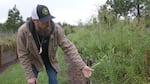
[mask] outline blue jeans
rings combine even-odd
[[[45,65],[46,70],[48,77],[49,84],[58,84],[57,76],[57,72],[55,70],[51,65],[50,63],[49,65]],[[32,69],[34,74],[36,77],[37,79],[38,75],[38,72],[35,66],[33,65],[32,64]]]

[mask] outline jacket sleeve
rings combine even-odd
[[[70,62],[74,63],[79,69],[82,69],[85,65],[86,67],[86,65],[82,59],[79,53],[78,52],[78,51],[74,44],[68,39],[67,38],[65,35],[64,31],[59,25],[58,27],[58,43],[59,45],[62,49],[65,55],[66,56],[70,59],[68,60],[72,60]]]
[[[27,48],[27,42],[25,36],[25,32],[22,31],[22,28],[18,30],[17,39],[17,50],[18,58],[25,72],[27,80],[28,79],[35,77],[34,76],[34,75],[32,71],[31,62],[29,58],[29,52]]]

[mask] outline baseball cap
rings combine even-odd
[[[38,5],[34,8],[33,8],[31,17],[33,18],[31,19],[36,19],[40,20],[40,21],[45,23],[46,22],[47,22],[51,19],[56,18],[50,14],[49,10],[46,6],[42,5]]]

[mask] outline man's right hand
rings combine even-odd
[[[29,78],[27,82],[29,83],[27,84],[38,84],[38,82],[36,78],[31,78],[30,79]]]

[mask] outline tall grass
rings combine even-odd
[[[100,84],[98,83],[105,84],[142,84],[146,83],[146,78],[145,73],[146,69],[145,68],[146,64],[145,60],[144,51],[145,48],[150,48],[149,37],[148,38],[149,35],[142,26],[139,27],[132,24],[128,24],[125,22],[118,22],[118,23],[109,28],[99,26],[98,28],[92,27],[88,27],[80,28],[76,29],[76,33],[74,34],[70,34],[69,37],[71,40],[75,42],[82,53],[84,59],[93,59],[96,65],[97,62],[99,64],[94,68],[95,70],[92,77],[93,84]]]
[[[3,46],[3,51],[10,50],[15,51],[16,49],[16,33],[10,32],[4,32],[0,31],[0,45]]]
[[[68,35],[69,39],[74,42],[77,47],[80,51],[82,55],[83,59],[91,59],[95,60],[93,65],[94,71],[92,76],[90,79],[92,80],[93,84],[149,84],[146,80],[146,73],[145,75],[146,70],[146,66],[147,62],[145,58],[145,49],[150,49],[150,42],[149,44],[150,38],[149,39],[150,33],[146,32],[146,31],[143,25],[137,26],[133,23],[122,22],[120,21],[110,26],[103,26],[99,23],[95,28],[95,25],[80,26],[79,28],[74,28],[74,33]],[[22,71],[23,71],[19,64],[16,64],[7,69],[7,70],[0,75],[0,81],[2,81],[1,84],[26,84],[25,76],[24,75]],[[62,55],[62,52],[58,48],[58,53],[60,66],[61,70],[58,76],[59,84],[68,84],[66,76],[66,72],[67,66],[63,63],[65,63]],[[47,77],[45,71],[39,74],[39,84],[47,84]]]

